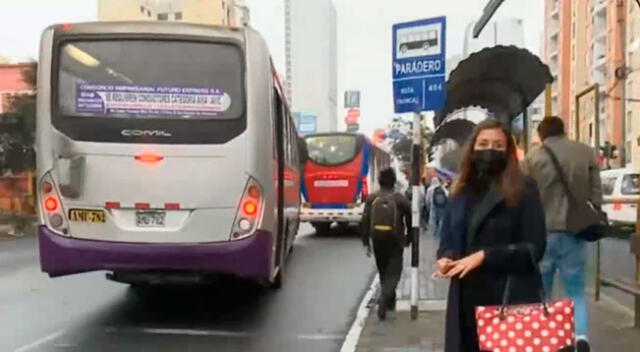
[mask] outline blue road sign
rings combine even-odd
[[[417,21],[395,24],[393,28],[393,77],[394,109],[395,113],[416,112],[441,109],[444,105],[446,88],[445,79],[446,47],[445,43],[446,35],[446,17],[437,17]]]
[[[298,132],[302,135],[317,133],[317,116],[313,115],[306,114],[300,113],[295,113],[294,116],[295,122],[298,128]]]

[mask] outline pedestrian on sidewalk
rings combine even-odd
[[[594,150],[587,145],[569,140],[566,136],[563,120],[555,116],[546,118],[538,125],[538,133],[543,146],[528,155],[523,164],[525,172],[532,176],[540,187],[548,232],[548,245],[541,264],[541,270],[547,295],[552,295],[555,272],[560,273],[566,295],[574,301],[576,347],[578,352],[588,352],[590,348],[588,341],[588,312],[585,292],[586,241],[574,235],[581,228],[569,228],[567,219],[578,214],[571,213],[578,211],[570,206],[568,196],[564,189],[559,171],[555,166],[550,152],[558,159],[562,172],[564,173],[572,195],[578,203],[589,201],[596,207],[602,207],[602,193],[599,167]],[[585,228],[592,219],[585,219]]]
[[[448,202],[449,192],[446,186],[446,181],[442,180],[438,177],[435,177],[430,188],[430,192],[427,196],[431,216],[429,220],[429,232],[436,235],[442,219],[444,215],[444,212]]]
[[[447,306],[445,352],[479,352],[474,308],[481,306],[501,305],[508,277],[511,278],[510,303],[514,304],[539,302],[538,292],[541,288],[541,279],[531,258],[531,254],[538,262],[544,253],[546,241],[546,232],[543,209],[535,182],[524,176],[518,164],[515,143],[503,124],[493,119],[479,123],[462,162],[460,175],[453,186],[450,200],[439,231],[440,245],[435,276],[451,279]]]
[[[406,232],[411,226],[411,204],[403,195],[393,191],[396,183],[396,176],[393,169],[388,168],[381,171],[379,177],[380,191],[370,195],[367,199],[361,224],[361,231],[363,242],[367,249],[367,255],[371,256],[371,243],[373,243],[373,250],[380,280],[381,287],[377,313],[380,320],[385,320],[387,310],[395,310],[396,298],[396,288],[402,274],[403,252],[405,246],[408,242]]]

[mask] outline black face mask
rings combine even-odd
[[[506,151],[491,149],[486,149],[484,150],[475,150],[473,156],[474,162],[477,170],[480,174],[480,177],[491,177],[499,175],[503,171],[504,171],[507,165],[507,155]]]

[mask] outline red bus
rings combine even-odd
[[[311,223],[315,228],[317,232],[327,231],[334,222],[344,226],[353,223],[359,223],[361,219],[365,200],[369,192],[375,191],[377,187],[377,175],[380,170],[390,165],[390,157],[388,153],[375,146],[363,134],[347,133],[322,133],[305,136],[307,155],[303,173],[302,190],[304,201],[301,212],[301,221]]]

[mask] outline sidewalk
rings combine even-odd
[[[358,352],[443,352],[444,340],[444,311],[430,312],[421,312],[417,321],[410,321],[409,312],[403,311],[390,315],[385,322],[378,321],[374,310],[371,310],[361,334],[356,350]],[[640,347],[640,330],[632,329],[632,317],[617,308],[614,304],[603,301],[596,303],[591,300],[590,309],[591,320],[590,337],[593,352],[599,352],[625,352],[638,351]]]
[[[419,291],[420,309],[418,320],[411,321],[408,309],[410,296],[410,250],[405,251],[403,276],[398,288],[398,313],[389,312],[386,322],[381,322],[376,318],[374,301],[377,297],[378,292],[373,292],[373,299],[368,303],[369,311],[368,316],[364,323],[356,348],[356,352],[442,352],[444,347],[445,303],[449,281],[432,279],[431,274],[434,270],[436,241],[434,237],[422,232],[420,240],[420,287]],[[590,295],[590,340],[593,352],[623,352],[640,351],[640,330],[633,330],[633,318],[628,310],[606,296],[599,302],[595,303]],[[559,291],[560,285],[554,287]]]
[[[439,244],[434,236],[423,230],[422,229],[420,239],[419,290],[419,300],[424,301],[426,300],[431,301],[445,300],[448,290],[448,281],[444,280],[436,280],[431,278],[431,274],[435,271],[435,263],[436,251]],[[403,273],[398,288],[397,296],[399,300],[410,300],[411,284],[410,276],[411,272],[411,251],[408,247],[404,253]]]

